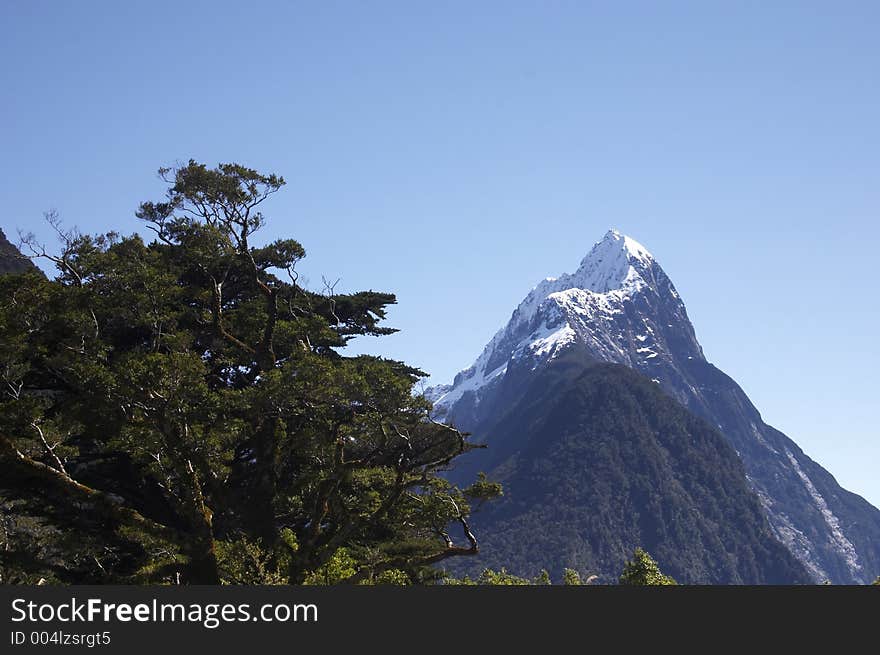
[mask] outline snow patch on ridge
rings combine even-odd
[[[462,397],[467,391],[476,391],[498,377],[503,376],[507,368],[506,363],[487,374],[473,367],[469,371],[473,373],[462,382],[453,386],[447,385],[443,385],[446,391],[432,400],[435,406],[443,405],[450,406]]]
[[[558,351],[560,347],[575,340],[577,335],[568,324],[564,324],[561,328],[547,328],[545,325],[542,331],[537,334],[531,336],[535,337],[528,345],[529,350],[535,355],[540,357],[547,356],[552,356]]]

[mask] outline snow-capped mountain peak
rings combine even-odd
[[[525,298],[513,312],[508,322],[492,339],[472,366],[459,373],[452,384],[433,388],[428,393],[439,413],[472,391],[477,403],[484,387],[501,382],[511,362],[536,368],[542,363],[553,359],[574,344],[584,345],[597,359],[652,369],[669,351],[668,341],[673,340],[680,349],[682,343],[692,357],[703,358],[683,305],[671,283],[648,250],[634,239],[612,229],[584,257],[575,273],[543,279]],[[658,322],[643,317],[657,315],[656,307],[665,308],[660,312],[665,318]]]
[[[581,262],[579,268],[570,278],[575,287],[602,293],[634,283],[638,278],[639,269],[643,270],[650,267],[656,261],[647,249],[631,237],[622,234],[615,229],[611,229],[605,235],[602,240],[595,244]]]

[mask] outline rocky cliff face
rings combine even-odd
[[[513,384],[512,377],[534,375],[575,347],[596,361],[619,364],[637,371],[691,412],[719,430],[741,458],[749,484],[761,504],[775,536],[803,564],[814,580],[863,584],[880,574],[880,512],[860,497],[841,488],[827,471],[807,457],[792,440],[763,422],[757,410],[736,383],[706,360],[679,294],[654,257],[636,241],[612,230],[590,251],[574,274],[545,279],[530,292],[472,366],[457,375],[452,385],[431,388],[427,395],[434,401],[436,414],[469,431],[485,430],[512,408],[503,401],[504,390]]]
[[[15,274],[30,271],[35,271],[39,269],[27,258],[21,255],[20,251],[8,240],[2,229],[0,229],[0,274]]]

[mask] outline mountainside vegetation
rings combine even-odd
[[[688,584],[770,584],[811,582],[804,569],[773,536],[756,497],[749,489],[740,459],[721,434],[703,420],[692,415],[651,381],[623,366],[596,362],[582,350],[572,349],[538,372],[511,370],[495,397],[486,397],[486,415],[500,416],[495,424],[484,422],[477,427],[491,447],[462,457],[453,473],[453,480],[481,469],[504,485],[504,496],[476,515],[473,522],[486,534],[483,551],[476,559],[451,566],[459,573],[506,566],[513,574],[532,577],[545,567],[555,580],[566,568],[598,576],[598,582],[615,583],[634,547],[643,546],[675,580]]]
[[[292,238],[256,246],[253,235],[264,225],[263,203],[284,186],[284,179],[230,163],[212,169],[191,161],[186,166],[159,171],[169,186],[163,200],[141,204],[138,214],[156,238],[147,244],[140,236],[88,235],[61,229],[60,253],[29,244],[56,265],[57,277],[52,281],[34,272],[0,277],[0,582],[97,583],[417,583],[435,580],[439,561],[478,553],[478,541],[469,524],[470,503],[498,495],[498,486],[483,480],[459,489],[437,474],[471,447],[463,433],[429,419],[427,401],[411,392],[423,373],[403,363],[369,356],[346,357],[340,353],[355,336],[392,334],[382,323],[394,295],[372,291],[347,294],[310,291],[299,284],[296,266],[306,251]]]

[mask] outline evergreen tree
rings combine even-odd
[[[210,169],[191,160],[187,166],[159,171],[169,186],[162,201],[142,203],[137,214],[156,237],[148,244],[138,236],[87,235],[61,230],[61,254],[48,256],[59,270],[54,281],[33,273],[0,277],[0,443],[3,581],[30,581],[36,576],[65,583],[104,582],[262,583],[425,582],[437,576],[432,566],[450,557],[477,554],[479,544],[468,523],[471,504],[499,494],[499,486],[482,479],[464,490],[448,484],[437,474],[471,447],[465,434],[429,419],[429,403],[412,389],[424,373],[403,363],[369,356],[346,357],[340,352],[355,336],[392,334],[381,322],[395,296],[373,291],[344,294],[308,290],[299,283],[296,268],[306,251],[292,238],[257,246],[253,236],[265,223],[262,204],[283,187],[284,179],[231,163]]]
[[[549,574],[546,570],[542,570],[537,577],[531,579],[518,576],[511,574],[503,566],[500,570],[484,569],[478,578],[474,580],[467,576],[460,579],[447,577],[444,581],[444,584],[472,586],[476,585],[495,586],[543,586],[552,585]]]
[[[581,586],[583,583],[580,574],[575,570],[569,568],[565,568],[563,574],[563,584],[567,586]]]
[[[636,548],[632,559],[627,561],[620,577],[619,584],[624,585],[647,586],[668,585],[676,585],[675,580],[661,572],[659,566],[647,552],[640,548]]]

